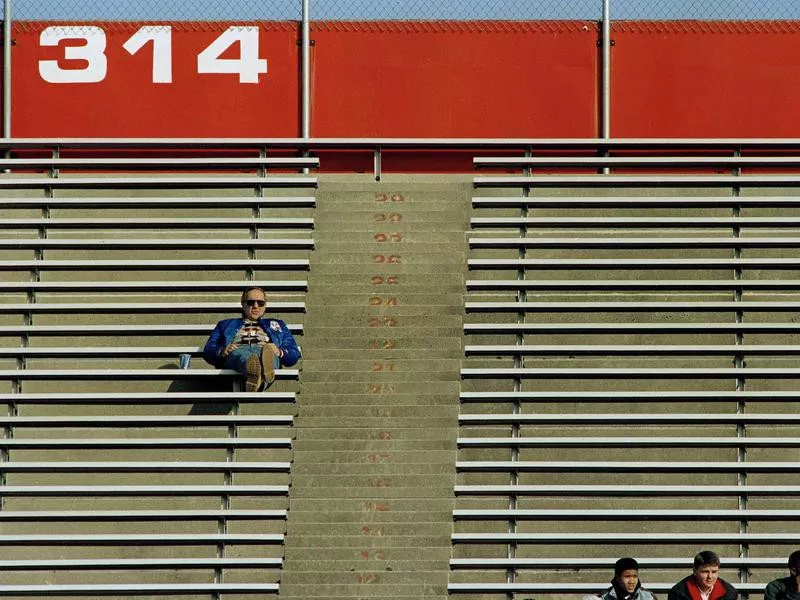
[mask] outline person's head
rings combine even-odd
[[[245,318],[252,320],[256,320],[262,317],[265,313],[266,299],[266,295],[263,289],[258,287],[252,287],[244,290],[241,297],[242,313]]]
[[[636,588],[638,584],[638,564],[636,560],[632,558],[626,557],[616,561],[614,569],[614,583],[619,587],[626,590],[628,593],[632,593]]]
[[[718,555],[712,551],[702,551],[695,556],[693,564],[693,574],[698,587],[704,591],[712,589],[716,582],[719,576],[720,564],[720,560]]]
[[[789,555],[788,562],[788,566],[791,577],[796,577],[800,576],[800,550],[796,550]]]

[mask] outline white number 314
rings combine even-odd
[[[105,33],[101,28],[94,26],[52,26],[43,30],[40,37],[40,46],[58,46],[62,40],[83,41],[83,45],[65,45],[63,59],[85,61],[81,68],[63,68],[57,60],[39,60],[39,75],[48,83],[95,83],[103,81],[107,75],[108,63],[105,52],[107,41]],[[259,58],[259,31],[257,26],[231,26],[197,55],[197,72],[201,74],[238,74],[240,83],[258,83],[260,74],[267,73],[267,60]],[[152,42],[152,83],[172,83],[172,27],[163,25],[141,27],[122,46],[131,56],[142,49],[148,42]],[[220,58],[225,51],[239,42],[239,58]]]

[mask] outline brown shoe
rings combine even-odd
[[[261,374],[263,378],[265,388],[272,384],[275,379],[275,373],[273,363],[275,356],[272,349],[275,348],[275,344],[268,343],[263,346],[261,357],[262,370]]]
[[[246,367],[246,375],[245,392],[257,392],[261,386],[262,382],[262,370],[261,361],[258,355],[251,355],[248,359]]]

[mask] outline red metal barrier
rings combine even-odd
[[[257,26],[255,54],[249,55],[252,44],[245,53],[244,63],[237,64],[243,43],[252,42],[252,27],[234,27],[225,39],[221,38],[232,24],[191,28],[185,22],[175,27],[166,25],[143,31],[140,24],[123,27],[119,24],[75,24],[48,28],[18,22],[14,32],[12,96],[12,132],[15,137],[252,137],[256,136],[295,137],[299,134],[298,28],[296,23],[261,23]],[[233,73],[199,73],[201,69],[241,71]],[[211,47],[201,65],[197,58],[216,41],[219,47]],[[53,40],[66,32],[73,40]],[[260,72],[264,68],[260,60],[267,59],[266,73]],[[69,58],[70,51],[86,58]]]
[[[731,22],[676,21],[672,22],[618,22],[613,24],[611,137],[800,137],[800,113],[797,109],[800,99],[800,21]]]

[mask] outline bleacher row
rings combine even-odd
[[[32,158],[24,153],[0,160],[0,213],[0,395],[8,410],[2,420],[0,502],[0,596],[161,596],[277,593],[287,509],[297,368],[280,370],[278,383],[268,393],[250,394],[240,391],[237,373],[207,367],[198,354],[216,320],[239,313],[239,295],[246,284],[268,289],[270,314],[286,319],[295,335],[301,335],[312,237],[315,177],[301,174],[319,164],[317,159],[276,157],[221,151],[223,157],[171,156],[120,158],[113,149],[75,158]],[[194,356],[190,369],[177,368],[180,353]]]
[[[800,346],[800,178],[797,157],[767,149],[718,156],[673,145],[660,156],[642,156],[638,150],[600,157],[579,148],[545,149],[535,156],[475,158],[475,168],[512,171],[475,176],[464,333],[466,340],[462,385],[450,592],[465,597],[547,598],[567,593],[596,593],[608,587],[617,557],[638,557],[647,588],[662,593],[690,571],[692,555],[709,547],[723,556],[723,576],[744,593],[760,593],[768,580],[785,574],[786,556],[798,546],[800,370],[796,362]]]

